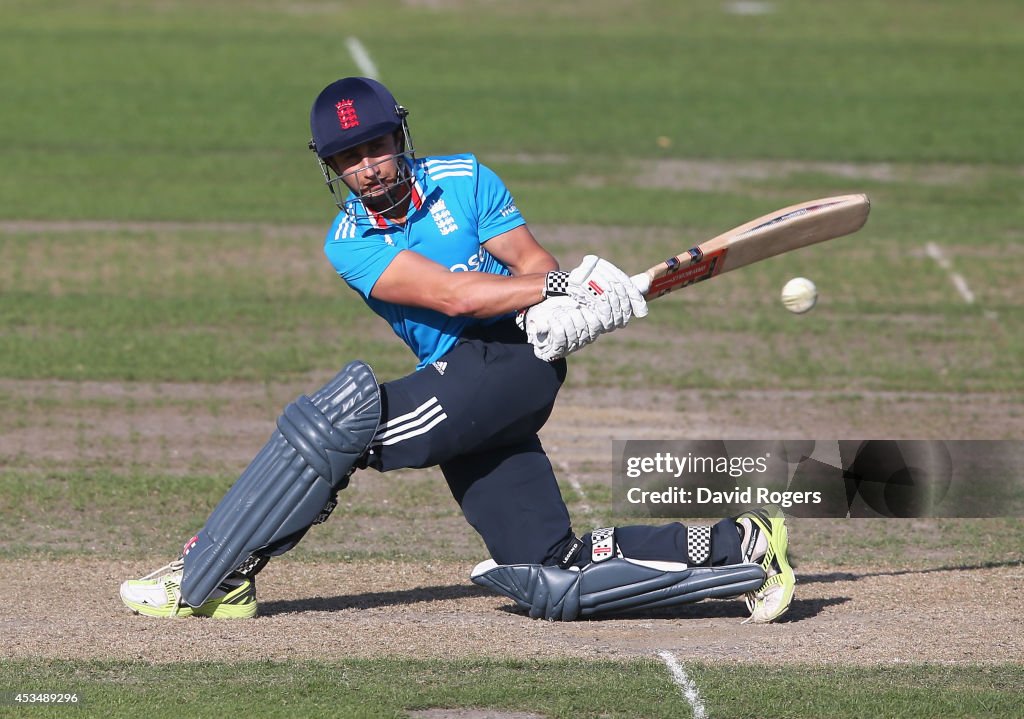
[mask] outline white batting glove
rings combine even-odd
[[[551,297],[517,315],[517,324],[524,329],[537,357],[545,361],[550,362],[560,359],[595,341],[603,331],[602,324],[595,313],[586,307],[581,307],[571,296]]]
[[[648,314],[647,304],[640,292],[624,272],[611,263],[594,255],[587,255],[579,266],[570,271],[552,271],[547,274],[544,293],[545,297],[564,296],[572,297],[582,306],[591,309],[599,318],[604,332],[625,326],[633,316],[643,317]]]

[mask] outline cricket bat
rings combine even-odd
[[[649,301],[684,287],[780,254],[856,232],[865,224],[870,210],[870,200],[865,194],[853,194],[812,200],[781,209],[748,222],[695,246],[681,254],[670,258],[631,278],[634,284]]]

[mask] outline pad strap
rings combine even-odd
[[[695,567],[704,566],[711,566],[712,527],[707,525],[703,526],[688,526],[686,527],[687,541],[687,552],[688,564]]]
[[[594,563],[599,563],[613,558],[622,556],[621,551],[619,551],[615,540],[615,527],[606,527],[593,530],[591,533],[591,561]]]
[[[569,545],[563,553],[558,564],[560,568],[565,569],[575,564],[585,545],[583,541],[574,535]]]

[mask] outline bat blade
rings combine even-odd
[[[865,224],[870,210],[870,199],[862,193],[817,199],[784,208],[755,219],[695,246],[680,255],[670,258],[631,278],[648,301],[679,289],[741,267],[790,251],[856,232]]]

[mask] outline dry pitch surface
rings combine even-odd
[[[147,572],[168,558],[0,559],[0,620],[7,657],[104,658],[154,661],[374,657],[630,657],[668,649],[684,660],[828,662],[868,664],[930,661],[979,663],[1017,661],[1024,653],[1015,589],[1024,577],[1024,568],[1012,558],[958,569],[957,547],[932,547],[910,558],[907,568],[872,565],[870,554],[837,570],[818,539],[832,535],[833,549],[858,529],[855,522],[794,520],[791,534],[794,551],[803,558],[796,600],[784,623],[766,626],[744,625],[741,601],[703,602],[668,613],[564,624],[531,620],[513,611],[512,604],[467,582],[473,561],[399,562],[357,560],[322,563],[285,558],[275,561],[260,577],[261,616],[252,621],[154,620],[130,615],[116,597],[120,580]],[[237,473],[266,438],[278,408],[309,384],[219,386],[5,381],[0,387],[20,408],[20,421],[0,437],[0,455],[24,466],[71,467],[124,452],[135,467],[158,467],[172,475],[200,465]],[[617,391],[595,393],[569,386],[543,435],[563,479],[584,492],[571,502],[578,527],[591,526],[602,518],[587,490],[606,482],[610,438],[645,438],[756,436],[757,429],[744,418],[774,416],[796,436],[876,436],[912,425],[922,417],[938,418],[921,436],[998,436],[1015,409],[997,397],[878,394],[838,403],[828,396],[801,395],[795,403],[773,393],[681,394],[676,399],[685,412],[658,404],[656,395],[631,395],[628,409]],[[411,525],[429,539],[433,530],[454,535],[455,556],[473,556],[474,535],[457,517],[445,517],[432,531],[429,524]],[[41,545],[73,547],[57,522],[28,517],[15,532],[33,531]],[[931,525],[924,521],[906,525],[906,531],[927,535]],[[376,475],[357,476],[354,487],[377,480]],[[125,522],[141,522],[154,503]],[[399,492],[402,484],[393,481],[380,491]],[[341,510],[330,522],[346,522]]]

